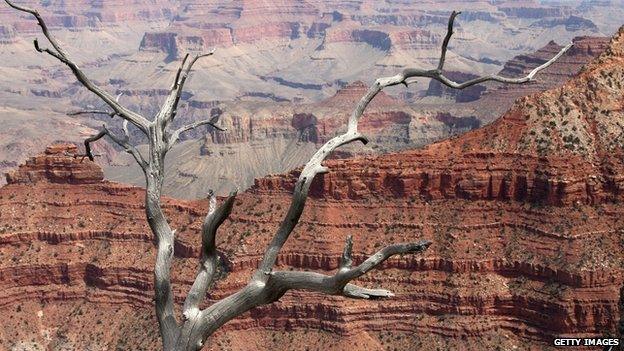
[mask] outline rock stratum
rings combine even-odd
[[[42,182],[63,183],[78,184],[97,183],[103,181],[104,175],[100,167],[91,162],[84,162],[86,155],[79,155],[76,145],[70,144],[58,144],[47,147],[44,154],[29,159],[15,171],[9,172],[6,176],[7,183],[11,184],[20,183],[33,183]]]
[[[337,267],[346,235],[354,235],[356,262],[387,243],[429,239],[434,243],[424,255],[395,258],[359,281],[362,285],[387,287],[398,295],[385,301],[357,301],[302,292],[290,292],[278,303],[254,310],[227,324],[205,349],[214,350],[333,350],[548,349],[553,336],[596,336],[616,333],[621,309],[619,305],[623,276],[624,215],[622,181],[624,149],[622,143],[624,56],[624,27],[609,43],[607,50],[563,86],[520,99],[506,114],[490,125],[418,150],[326,162],[331,171],[315,180],[304,216],[279,257],[280,268],[308,269],[329,272]],[[154,245],[143,217],[143,189],[105,181],[75,185],[59,182],[12,183],[0,188],[0,311],[5,317],[0,333],[1,347],[9,349],[117,349],[152,350],[158,345],[151,295]],[[220,299],[244,285],[286,209],[296,172],[257,179],[254,187],[238,196],[233,212],[216,237],[222,260],[222,274],[208,299]],[[199,254],[199,230],[207,201],[164,200],[164,208],[178,232],[173,272],[175,293],[179,304],[193,278]],[[64,152],[76,154],[70,146]]]

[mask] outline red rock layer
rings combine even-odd
[[[371,196],[358,200],[311,199],[302,220],[278,261],[283,268],[310,269],[329,272],[337,266],[345,236],[356,235],[356,262],[385,244],[427,238],[436,243],[424,257],[407,256],[389,261],[384,267],[360,282],[368,286],[383,286],[397,292],[397,298],[384,301],[356,301],[301,292],[287,294],[282,302],[253,311],[229,323],[211,344],[216,349],[237,349],[221,344],[233,333],[254,333],[266,337],[279,329],[301,334],[300,345],[306,345],[306,338],[317,335],[320,344],[337,336],[348,339],[362,333],[375,340],[373,350],[396,347],[406,340],[432,338],[447,344],[457,341],[488,350],[500,341],[486,342],[485,338],[515,333],[506,345],[540,345],[554,335],[582,334],[595,335],[614,328],[622,274],[618,267],[621,263],[618,228],[622,228],[622,208],[613,204],[597,207],[579,205],[576,209],[532,205],[514,201],[436,200]],[[153,244],[143,217],[142,189],[110,183],[72,185],[42,182],[34,184],[11,184],[0,189],[0,257],[7,257],[0,266],[0,310],[16,318],[3,331],[0,340],[7,342],[16,328],[24,339],[47,345],[39,327],[67,337],[74,349],[82,349],[95,334],[103,331],[97,342],[112,348],[123,340],[133,349],[157,348],[156,324],[151,315]],[[227,274],[211,293],[211,299],[221,298],[241,287],[259,262],[260,255],[288,206],[287,194],[240,194],[233,214],[220,233],[218,243]],[[179,228],[174,273],[175,291],[179,304],[193,278],[199,253],[198,230],[207,204],[167,200],[164,206],[174,228]],[[116,312],[146,318],[143,329],[120,321],[79,329]],[[22,323],[40,310],[49,319],[41,326]],[[291,345],[284,340],[266,349],[289,350]],[[328,349],[349,350],[348,345],[337,343]],[[587,244],[598,248],[587,252]]]
[[[76,146],[72,144],[58,144],[47,147],[44,154],[32,157],[17,169],[6,174],[6,179],[8,184],[19,183],[32,183],[43,181],[78,184],[93,183],[97,183],[103,181],[103,172],[99,166],[84,156],[79,154]]]

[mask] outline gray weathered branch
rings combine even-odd
[[[394,296],[390,291],[383,289],[372,289],[361,287],[349,282],[374,268],[390,257],[401,254],[421,253],[429,247],[430,241],[421,241],[416,243],[390,245],[373,255],[356,267],[352,268],[340,268],[337,273],[331,276],[313,272],[277,271],[266,274],[266,281],[261,281],[254,278],[242,289],[201,311],[191,318],[192,324],[183,326],[180,338],[184,341],[180,350],[201,350],[206,338],[228,321],[255,307],[277,301],[289,290],[304,290],[320,292],[326,294],[339,295],[350,298],[369,299],[386,298]],[[345,248],[345,252],[349,252],[350,248]],[[351,244],[348,239],[347,247]]]
[[[341,270],[350,269],[352,265],[352,252],[353,242],[352,237],[353,236],[349,235],[346,240],[345,245],[342,256],[341,257],[340,268]]]
[[[168,96],[157,116],[157,120],[161,125],[161,129],[166,129],[169,123],[174,119],[177,114],[177,110],[183,89],[193,67],[200,58],[210,56],[214,53],[214,49],[209,52],[204,54],[194,55],[190,62],[187,64],[188,59],[190,55],[187,53],[184,57],[176,73],[174,81]]]
[[[74,116],[86,114],[102,114],[107,115],[112,118],[116,115],[116,112],[112,111],[94,110],[81,110],[83,111],[68,112],[67,115],[70,116]]]
[[[431,241],[420,241],[415,243],[399,244],[390,245],[379,251],[373,255],[356,267],[350,268],[350,264],[346,265],[342,265],[335,275],[331,276],[313,272],[283,271],[279,271],[271,273],[271,279],[276,280],[275,284],[284,289],[289,290],[293,289],[302,290],[308,290],[355,298],[369,298],[392,297],[392,292],[384,289],[367,289],[348,283],[365,274],[389,258],[395,255],[406,254],[413,254],[423,252],[431,245]],[[352,242],[349,236],[345,248],[345,252],[350,259]]]
[[[100,139],[105,136],[107,136],[116,143],[124,148],[125,151],[132,155],[144,171],[147,169],[148,164],[143,157],[136,147],[129,143],[129,138],[127,134],[123,137],[119,137],[114,134],[105,126],[103,126],[100,132],[88,138],[86,138],[84,142],[86,155],[92,161],[94,160],[94,156],[92,153],[90,144]]]
[[[210,191],[209,210],[202,226],[202,253],[199,271],[191,288],[186,298],[183,309],[184,316],[188,319],[191,316],[199,313],[199,306],[201,302],[205,297],[208,288],[213,279],[218,261],[215,239],[217,230],[220,226],[231,213],[237,191],[230,192],[230,195],[219,208],[216,208],[216,195]]]
[[[169,136],[168,141],[168,148],[173,147],[178,140],[181,134],[185,132],[196,128],[203,125],[209,125],[219,131],[226,131],[226,128],[219,127],[216,123],[220,116],[215,116],[208,120],[204,120],[195,122],[188,125],[183,126],[176,130]]]
[[[527,75],[523,77],[515,78],[506,77],[498,75],[490,75],[479,77],[460,83],[454,82],[442,73],[446,58],[446,54],[451,37],[454,34],[453,29],[455,19],[461,12],[453,11],[449,19],[447,33],[442,43],[441,54],[437,69],[429,70],[425,70],[413,68],[406,69],[401,73],[392,77],[378,79],[375,84],[385,87],[400,84],[407,84],[407,79],[415,77],[424,77],[437,80],[449,87],[456,89],[463,89],[470,86],[489,81],[495,81],[510,84],[522,84],[533,80],[534,76],[538,73],[551,65],[573,46],[572,42],[564,47],[552,58],[543,64],[535,68]]]

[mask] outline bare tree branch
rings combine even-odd
[[[209,52],[202,54],[194,55],[190,62],[186,64],[190,55],[187,53],[184,57],[177,71],[174,82],[168,96],[157,116],[157,119],[162,126],[163,129],[166,129],[167,125],[174,119],[177,113],[177,109],[185,83],[189,77],[192,68],[199,59],[204,57],[211,56],[215,51],[214,49]]]
[[[313,272],[279,271],[271,273],[271,279],[275,279],[280,287],[287,290],[295,289],[302,290],[308,290],[355,298],[369,298],[390,297],[394,295],[389,291],[382,289],[367,289],[348,283],[351,281],[365,274],[389,258],[395,255],[420,253],[424,251],[431,245],[431,241],[419,241],[421,242],[402,244],[396,244],[385,247],[359,265],[353,268],[349,268],[342,266],[335,275],[331,276]],[[350,236],[345,247],[345,252],[350,253],[352,243]]]
[[[169,136],[168,141],[168,148],[171,148],[179,140],[180,134],[185,132],[196,128],[203,125],[209,125],[219,131],[226,131],[226,128],[219,127],[216,123],[220,116],[216,116],[208,120],[204,120],[195,122],[188,125],[183,126],[176,130]]]
[[[96,110],[90,109],[92,110],[85,110],[67,113],[68,116],[73,116],[87,114],[102,114],[109,115],[111,118],[118,114],[114,111]],[[119,94],[118,95],[115,100],[118,104],[120,98],[123,94],[123,92]],[[128,120],[126,119],[125,118],[123,123],[127,126]]]
[[[346,240],[344,249],[343,253],[341,257],[340,268],[340,270],[344,270],[349,269],[352,267],[352,252],[353,242],[352,237],[353,236],[349,235]]]
[[[128,120],[141,130],[147,134],[149,122],[142,116],[130,110],[116,102],[113,96],[92,82],[67,55],[49,31],[43,19],[37,11],[32,9],[15,5],[11,0],[4,0],[8,5],[16,10],[28,13],[35,17],[44,35],[48,40],[54,49],[54,51],[50,49],[42,49],[37,40],[34,41],[35,49],[40,52],[45,52],[68,66],[74,74],[78,81],[82,83],[86,88],[94,93],[99,97],[115,111],[119,115],[123,118]]]
[[[183,309],[184,316],[188,319],[192,315],[199,313],[199,305],[205,297],[208,288],[214,277],[217,265],[218,259],[215,240],[217,230],[220,226],[231,213],[237,191],[233,191],[220,207],[216,209],[216,195],[210,191],[209,210],[202,226],[202,254],[199,271],[191,288],[186,298]]]
[[[419,253],[427,249],[431,243],[427,240],[414,243],[390,245],[373,255],[356,267],[347,269],[342,268],[335,274],[331,276],[313,272],[277,271],[266,274],[267,279],[263,282],[254,277],[244,288],[222,300],[199,312],[196,322],[191,326],[184,325],[180,337],[185,340],[184,349],[191,350],[200,350],[207,337],[228,321],[255,307],[277,301],[289,290],[307,290],[348,297],[366,299],[386,298],[394,296],[390,291],[383,289],[371,289],[358,286],[349,282],[374,268],[393,255]],[[347,247],[351,244],[347,240]],[[351,250],[345,248],[346,253]]]
[[[130,136],[128,128],[128,121],[126,120],[124,120],[122,124],[122,129],[124,133],[125,138],[128,139],[130,138]]]
[[[86,114],[102,114],[110,116],[111,118],[115,116],[117,112],[111,111],[113,112],[108,111],[98,110],[84,110],[82,111],[68,112],[67,115],[70,116],[74,116]]]
[[[438,68],[437,69],[441,71],[443,68],[446,56],[448,45],[452,35],[454,34],[453,29],[455,19],[461,12],[456,11],[452,11],[451,16],[450,14],[447,30],[447,32],[442,44],[441,53],[439,61]]]
[[[136,147],[130,144],[127,135],[126,138],[121,138],[111,133],[109,129],[105,126],[103,126],[101,131],[95,135],[85,139],[84,143],[85,147],[86,155],[92,162],[94,160],[94,156],[92,153],[91,146],[90,144],[100,139],[105,136],[107,136],[116,143],[124,148],[124,150],[133,156],[137,162],[144,172],[147,168],[148,164],[142,156]]]
[[[180,78],[181,74],[185,67],[187,59],[188,59],[189,55],[189,53],[186,53],[177,71],[173,85],[171,89],[172,90],[173,90],[179,87],[180,83]]]

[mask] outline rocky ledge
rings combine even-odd
[[[103,180],[103,173],[101,168],[96,164],[78,152],[77,146],[73,144],[57,144],[47,147],[44,153],[30,158],[16,170],[10,172],[6,174],[6,179],[8,184],[45,182],[79,184],[96,183]]]

